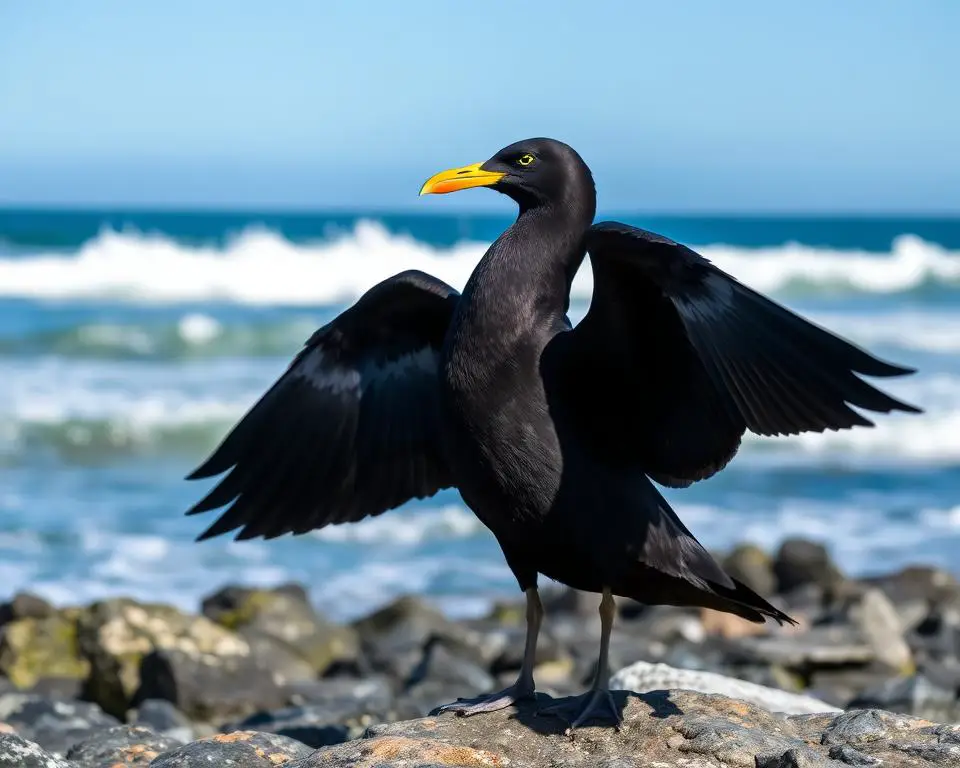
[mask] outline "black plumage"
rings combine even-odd
[[[573,149],[552,139],[531,139],[506,147],[485,163],[436,174],[421,193],[487,186],[511,196],[519,205],[519,218],[489,248],[461,293],[421,271],[402,272],[372,288],[350,308],[315,333],[274,386],[253,407],[191,479],[229,473],[189,513],[227,507],[200,538],[238,531],[237,538],[271,537],[360,520],[452,486],[496,537],[528,601],[528,636],[523,670],[517,683],[504,691],[447,706],[465,715],[496,709],[533,693],[532,661],[542,614],[536,589],[538,574],[603,595],[601,649],[596,684],[572,710],[557,710],[575,725],[598,713],[617,718],[606,689],[606,654],[616,594],[651,604],[699,605],[733,613],[753,621],[792,619],[725,573],[676,515],[651,481],[679,488],[715,474],[735,456],[745,431],[774,436],[872,425],[857,410],[919,412],[866,383],[861,376],[898,376],[912,371],[881,361],[736,281],[697,253],[662,236],[616,222],[595,223],[595,189],[589,169]],[[567,318],[571,281],[588,253],[595,278],[590,311],[575,328]]]

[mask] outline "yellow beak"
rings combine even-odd
[[[444,194],[474,187],[491,186],[504,177],[505,173],[485,171],[481,169],[481,162],[459,168],[455,168],[438,173],[426,181],[420,190],[419,195],[432,194]]]

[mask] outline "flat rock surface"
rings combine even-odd
[[[274,768],[278,766],[292,764],[296,759],[308,756],[311,752],[311,748],[297,741],[280,735],[245,731],[238,731],[228,734],[222,734],[202,739],[164,753],[150,763],[151,768]]]
[[[87,768],[133,768],[137,766],[147,766],[162,753],[182,745],[180,741],[169,737],[157,734],[147,728],[136,726],[122,725],[96,732],[85,740],[71,747],[66,756],[67,760]]]
[[[435,768],[439,766],[561,768],[580,766],[595,768],[812,768],[849,765],[918,766],[960,765],[960,726],[945,726],[918,719],[875,710],[782,717],[748,703],[719,695],[676,690],[636,694],[618,691],[614,697],[624,716],[623,730],[588,725],[565,737],[565,722],[535,713],[546,700],[469,719],[446,715],[371,727],[363,739],[321,749],[293,765],[297,768]]]

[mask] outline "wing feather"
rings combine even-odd
[[[194,480],[228,472],[187,514],[195,514],[227,507],[199,538],[203,539],[238,530],[237,539],[297,534],[332,524],[354,521],[395,508],[412,498],[422,498],[452,485],[439,444],[438,366],[440,352],[458,294],[444,283],[421,272],[408,271],[378,284],[337,318],[314,333],[284,373],[237,424],[208,459],[187,477]]]
[[[616,222],[602,222],[591,227],[584,238],[594,275],[594,296],[583,322],[562,336],[569,377],[584,367],[592,369],[586,383],[566,388],[576,400],[568,412],[582,414],[582,434],[592,436],[597,452],[621,451],[618,461],[632,460],[658,482],[682,487],[718,472],[736,453],[746,430],[763,435],[788,435],[874,425],[856,409],[884,413],[895,411],[918,413],[919,409],[894,398],[868,383],[861,376],[888,377],[913,373],[912,369],[888,363],[809,321],[737,281],[692,250],[663,236]]]

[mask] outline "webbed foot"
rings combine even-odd
[[[558,717],[567,721],[569,725],[565,732],[566,736],[571,736],[574,730],[590,720],[599,720],[601,725],[613,725],[615,729],[619,731],[622,725],[622,716],[610,690],[603,688],[596,688],[578,696],[572,697],[561,702],[540,709],[537,714]]]
[[[429,713],[433,716],[445,712],[453,712],[458,716],[468,716],[497,711],[513,705],[519,702],[535,700],[535,691],[533,685],[526,685],[517,683],[499,692],[466,699],[462,698],[452,703],[446,704],[436,708]]]

